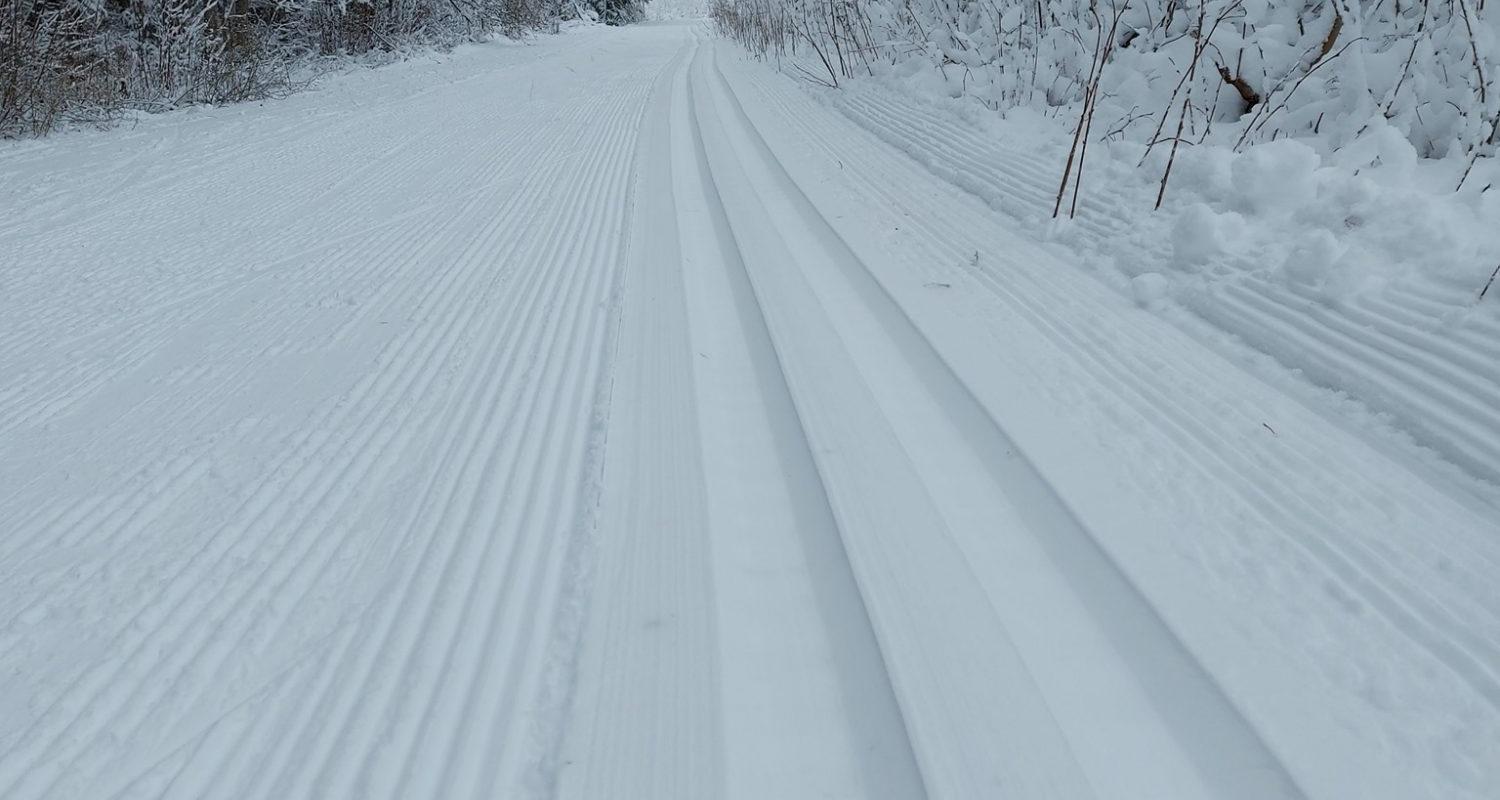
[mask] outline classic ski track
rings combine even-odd
[[[715,185],[698,128],[693,74],[705,45],[696,31],[692,55],[662,81],[642,145],[641,215],[625,293],[592,606],[557,796],[567,798],[842,797],[919,798],[924,792],[878,647],[786,386]],[[756,568],[747,570],[729,554],[742,536],[755,536]],[[764,593],[778,596],[758,602],[781,613],[739,606]],[[790,671],[768,695],[765,684],[779,670]],[[800,753],[809,744],[827,751]]]
[[[567,725],[558,760],[567,765],[550,789],[558,797],[687,798],[722,796],[724,790],[715,621],[705,491],[680,271],[681,255],[669,167],[658,154],[671,146],[669,116],[685,87],[685,70],[700,45],[690,40],[654,85],[637,158],[643,165],[633,200],[636,206],[625,278],[611,402],[609,442],[602,476],[598,544],[591,570],[593,584],[580,653],[578,703]]]
[[[826,573],[812,578],[823,591],[847,593],[848,611],[826,624],[839,627],[838,635],[825,632],[834,648],[844,647],[843,658],[856,660],[869,674],[858,679],[846,673],[839,675],[840,689],[847,694],[846,704],[862,709],[860,718],[851,718],[851,724],[882,725],[889,729],[866,740],[867,756],[879,763],[864,763],[860,777],[862,795],[916,800],[927,796],[910,731],[893,689],[891,672],[859,582],[826,485],[821,479],[813,444],[798,413],[796,401],[766,315],[718,187],[702,129],[699,92],[690,69],[684,76],[686,131],[693,144],[696,182],[707,207],[731,300],[741,315],[739,333],[755,365],[757,383],[767,406],[789,410],[782,424],[795,430],[778,429],[770,434],[781,439],[785,459],[799,463],[795,468],[783,465],[789,480],[802,475],[810,484],[798,488],[813,496],[827,542],[828,558],[837,562],[838,575]],[[709,59],[715,58],[716,44],[711,42]]]
[[[803,330],[792,338],[793,320],[821,319],[831,308],[784,310],[793,298],[819,292],[795,279],[781,286],[747,265],[807,434],[812,445],[892,674],[929,793],[945,797],[978,796],[997,784],[1031,796],[1077,797],[1103,790],[1112,776],[1092,774],[1080,765],[1047,702],[997,615],[983,613],[986,578],[969,573],[968,557],[931,504],[925,513],[913,493],[904,506],[885,506],[876,496],[922,479],[916,471],[902,479],[858,475],[847,461],[822,455],[847,449],[867,461],[882,449],[871,442],[893,434],[884,424],[864,419],[858,440],[838,431],[844,417],[863,418],[846,382],[837,413],[816,392],[819,370],[834,372],[846,355],[807,362],[810,342],[838,341],[840,333]],[[1049,511],[1022,515],[1038,540],[1063,539],[1061,550],[1050,546],[1053,566],[1091,610],[1102,630],[1128,623],[1130,636],[1114,639],[1117,652],[1162,715],[1197,774],[1217,792],[1255,798],[1300,796],[1300,790],[1253,729],[1109,556],[1054,496]],[[898,354],[911,362],[918,380],[956,427],[979,439],[970,445],[991,465],[1015,448],[927,340],[779,165],[720,72],[715,54],[708,59],[719,112],[759,156],[739,151],[749,173],[764,175],[781,199],[797,208],[795,214],[840,252],[831,257],[851,269],[848,279],[889,334]],[[976,694],[974,682],[956,678],[953,685],[967,687],[964,699],[947,696],[946,674],[961,675],[976,649],[987,655],[969,667],[1008,677],[1004,702]],[[1032,504],[1051,490],[1035,468],[1024,462],[1006,475],[994,471],[987,491],[1026,496]],[[946,641],[925,629],[946,616],[939,611],[949,596],[967,595],[965,641]],[[902,583],[948,557],[945,588],[927,584],[923,598]],[[894,517],[905,530],[929,532],[922,550],[880,531]],[[990,726],[989,715],[1028,720],[1024,742]],[[1195,695],[1190,713],[1171,698],[1184,691]],[[894,443],[890,458],[906,459],[902,444]],[[734,227],[744,224],[745,206],[739,205]]]
[[[449,451],[464,445],[470,454],[445,473],[455,480],[477,471],[483,480],[465,479],[470,500],[434,506],[465,518],[433,520],[426,524],[527,531],[491,560],[501,579],[490,578],[494,600],[480,603],[471,583],[465,612],[476,628],[489,618],[487,655],[498,648],[493,638],[500,629],[527,639],[549,635],[563,547],[549,535],[545,550],[537,537],[572,526],[568,521],[582,496],[573,477],[588,471],[582,460],[591,425],[568,424],[564,419],[588,420],[603,358],[602,344],[607,320],[598,311],[610,298],[621,222],[618,198],[628,183],[643,82],[635,73],[612,78],[627,88],[602,107],[568,103],[570,125],[596,140],[572,142],[555,135],[555,120],[539,119],[537,129],[548,135],[519,137],[507,146],[536,142],[547,150],[592,153],[547,167],[548,159],[527,158],[535,172],[524,191],[509,196],[468,250],[441,278],[406,282],[406,290],[422,294],[388,300],[390,305],[423,308],[446,324],[420,327],[390,344],[381,370],[323,412],[327,417],[314,430],[354,429],[364,438],[351,442],[309,439],[283,457],[289,470],[268,470],[268,479],[237,515],[249,521],[208,538],[201,553],[183,560],[166,593],[141,610],[114,646],[128,655],[83,673],[0,764],[0,782],[7,797],[57,793],[71,769],[89,772],[83,757],[98,760],[97,737],[107,730],[129,742],[163,712],[157,705],[191,676],[217,674],[229,653],[256,649],[256,642],[287,641],[278,627],[304,613],[320,614],[307,598],[332,560],[350,550],[372,550],[368,543],[355,544],[350,535],[359,525],[331,525],[368,475],[388,472],[405,441],[446,424]],[[469,378],[469,412],[443,411],[440,419],[405,420],[416,407],[408,400],[426,393],[443,366],[441,354],[493,341],[507,343],[489,363],[501,369]],[[440,668],[474,676],[464,684],[479,700],[503,685],[509,708],[536,685],[538,664],[526,662],[526,654],[547,648],[521,646],[510,665],[481,666],[473,652]],[[525,431],[569,433],[569,438],[549,442],[529,435],[524,449],[497,446],[511,416],[494,411],[477,414],[501,387],[507,396],[524,387],[525,397],[510,400]],[[493,281],[507,302],[486,304],[485,292],[474,292],[477,269],[513,260],[536,265],[512,291]],[[315,637],[313,652],[326,648],[372,665],[393,655],[352,634]],[[552,202],[561,215],[520,254],[508,249],[529,239],[513,233],[534,218],[554,183],[571,188]],[[495,767],[475,773],[474,746],[512,737],[498,730],[469,737],[462,776],[472,793],[480,793]],[[164,662],[143,647],[184,627],[197,633]],[[535,504],[501,511],[493,503],[510,494],[502,485],[520,475],[516,496],[535,496]],[[372,750],[344,764],[341,779],[362,778],[377,766]],[[421,252],[441,251],[460,222],[474,214],[458,214],[447,230],[425,240]],[[243,679],[251,696],[282,670],[272,664]],[[413,581],[420,569],[410,572],[400,596],[458,589]],[[342,261],[385,275],[420,258],[368,265],[355,255]],[[331,682],[333,660],[305,679],[346,694],[350,685]],[[250,573],[220,574],[228,558],[259,560],[265,566]],[[422,540],[423,532],[409,523],[405,542],[386,545],[384,560]],[[119,506],[98,516],[80,515],[74,529],[99,531]],[[511,373],[510,364],[539,359],[535,381]],[[430,629],[437,620],[403,611],[405,629]],[[333,630],[365,631],[369,611],[341,622]],[[168,485],[192,483],[192,462],[171,472]],[[503,150],[490,162],[491,170],[508,169],[514,154]],[[157,669],[138,683],[130,677],[149,662]],[[467,205],[478,214],[488,198],[482,190]],[[526,748],[516,745],[507,766],[514,771]],[[405,609],[409,603],[388,599],[375,608]],[[277,730],[273,742],[297,740],[294,732]],[[281,780],[284,792],[307,791],[309,787]],[[131,524],[114,527],[112,536],[132,536]],[[195,691],[177,707],[193,714]],[[487,486],[488,503],[478,504],[477,486]],[[478,173],[472,180],[482,188],[494,175]],[[534,209],[518,221],[506,209]],[[378,585],[357,590],[376,601]],[[344,747],[359,753],[360,741],[345,739]],[[446,537],[426,534],[427,549]],[[467,537],[490,546],[500,537]],[[468,729],[478,721],[472,712],[461,720]],[[276,320],[292,330],[298,316]],[[308,652],[279,661],[305,662]],[[515,471],[522,464],[537,464],[541,469]],[[543,326],[538,315],[550,313],[553,321]],[[587,269],[563,269],[573,263],[592,265]],[[265,719],[249,729],[266,732]],[[262,781],[286,777],[262,772]],[[401,785],[387,782],[386,790],[400,792]],[[385,678],[393,689],[406,681]],[[540,407],[549,411],[528,424]],[[559,405],[553,396],[574,398]],[[525,716],[502,712],[498,719]],[[476,442],[491,442],[486,453]],[[243,743],[265,747],[265,740]]]
[[[806,558],[822,558],[821,573],[809,576],[813,591],[825,594],[819,611],[824,620],[823,634],[833,660],[847,662],[835,670],[848,724],[856,730],[856,746],[860,747],[856,796],[916,800],[927,796],[910,731],[897,699],[889,664],[883,650],[825,482],[821,479],[815,447],[800,416],[765,309],[751,279],[749,267],[717,185],[702,127],[702,102],[691,69],[699,61],[716,59],[718,42],[710,40],[707,57],[700,50],[684,76],[685,103],[682,115],[692,145],[696,188],[706,206],[729,298],[737,310],[740,337],[749,355],[762,402],[785,415],[767,435],[779,442],[781,470],[815,509],[809,530],[798,530]]]
[[[1122,337],[1138,337],[1136,331],[1113,329],[1106,333],[1088,327],[1062,326],[1041,297],[1064,298],[1071,306],[1084,303],[1060,278],[1032,271],[1007,273],[1004,280],[983,269],[969,271],[982,285],[1032,322],[1059,346],[1086,360],[1097,377],[1110,379],[1113,393],[1137,399],[1142,409],[1157,409],[1139,420],[1179,444],[1210,474],[1223,475],[1223,485],[1244,496],[1250,509],[1290,544],[1326,567],[1351,594],[1365,599],[1390,620],[1394,628],[1427,650],[1499,709],[1500,699],[1500,643],[1483,637],[1473,627],[1473,619],[1493,618],[1497,611],[1476,601],[1456,610],[1429,597],[1422,575],[1398,554],[1378,554],[1371,543],[1330,518],[1326,498],[1362,494],[1371,502],[1391,487],[1374,488],[1340,470],[1323,470],[1297,450],[1290,455],[1303,470],[1268,472],[1260,465],[1269,461],[1230,455],[1247,447],[1246,441],[1229,442],[1214,433],[1157,380],[1142,380],[1142,376],[1176,372],[1182,379],[1171,384],[1211,383],[1212,376],[1172,360],[1132,364],[1133,356],[1114,344]],[[972,250],[946,244],[972,239],[962,222],[924,216],[913,212],[908,223],[927,231],[936,264],[965,264]],[[1484,586],[1498,553],[1479,551],[1453,562],[1453,569],[1466,574],[1477,590]],[[894,190],[902,181],[854,175],[868,190],[899,208],[911,207],[910,200]],[[1419,513],[1428,506],[1415,492],[1399,499]],[[787,109],[786,118],[807,129],[809,116]],[[809,133],[809,142],[829,142],[827,132]],[[1307,477],[1321,473],[1324,486],[1308,487]],[[1277,451],[1276,460],[1288,458],[1286,451]]]

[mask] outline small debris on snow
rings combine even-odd
[[[1483,288],[1478,295],[1478,300],[1483,300],[1488,291],[1495,281],[1497,275],[1500,275],[1500,265],[1497,265],[1490,275]]]

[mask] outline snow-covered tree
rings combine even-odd
[[[557,0],[0,0],[0,136],[44,132],[60,120],[103,120],[122,108],[156,109],[192,102],[223,102],[263,96],[288,88],[290,65],[304,59],[375,50],[396,51],[415,46],[446,46],[500,32],[513,36],[545,26],[563,11]]]
[[[592,7],[601,21],[611,25],[621,25],[637,23],[645,19],[645,0],[592,0]]]

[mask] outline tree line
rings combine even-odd
[[[0,136],[42,135],[61,122],[106,122],[125,109],[159,110],[194,103],[220,103],[262,98],[290,90],[301,67],[313,59],[424,47],[445,47],[498,34],[514,37],[550,28],[571,17],[594,16],[613,25],[639,20],[641,0],[0,0]]]

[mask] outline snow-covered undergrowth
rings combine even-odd
[[[1457,306],[1476,299],[1500,254],[1496,229],[1500,222],[1500,191],[1490,190],[1498,176],[1493,157],[1480,160],[1474,185],[1452,192],[1453,178],[1463,167],[1459,159],[1421,160],[1401,131],[1376,119],[1369,134],[1349,147],[1323,154],[1305,142],[1286,140],[1252,146],[1240,154],[1218,146],[1184,153],[1170,236],[1173,269],[1190,274],[1221,267],[1226,259],[1294,288],[1310,289],[1323,301],[1336,305],[1408,277],[1424,278],[1450,293]]]
[[[1477,0],[1202,0],[1034,1],[1011,0],[718,0],[713,13],[721,31],[812,84],[824,84],[826,98],[880,137],[1074,255],[1144,306],[1166,312],[1182,307],[1323,386],[1353,397],[1471,474],[1500,479],[1500,289],[1480,296],[1500,262],[1500,83],[1500,11]]]
[[[695,20],[707,17],[710,12],[710,0],[652,0],[645,7],[644,11],[647,21],[662,22],[678,20]]]
[[[497,34],[515,37],[537,30],[556,30],[561,22],[582,17],[618,25],[642,18],[639,0],[231,0],[134,0],[126,3],[109,0],[0,0],[0,137],[45,134],[58,124],[110,122],[125,111],[158,111],[195,103],[222,103],[264,98],[289,92],[323,69],[361,62],[383,62],[425,49],[446,49],[465,41],[480,41]]]
[[[1289,280],[1311,282],[1337,296],[1403,271],[1422,271],[1470,284],[1490,271],[1481,241],[1500,207],[1490,189],[1500,178],[1494,156],[1500,140],[1500,17],[1479,0],[1309,0],[1285,4],[1259,0],[1070,0],[1045,4],[1013,0],[720,0],[714,12],[721,29],[757,51],[792,58],[799,72],[834,86],[862,77],[899,81],[922,93],[964,99],[1007,114],[1025,108],[1058,120],[1074,140],[1059,166],[1059,213],[1068,214],[1093,187],[1100,160],[1134,165],[1186,214],[1177,230],[1174,266],[1192,270],[1218,252],[1271,248]]]

